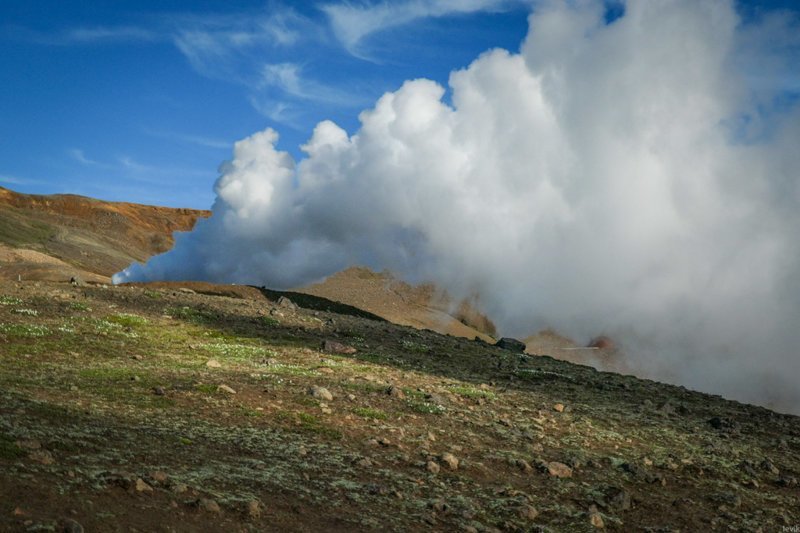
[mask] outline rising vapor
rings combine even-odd
[[[448,103],[444,87],[425,79],[409,81],[360,115],[361,129],[351,136],[329,120],[317,125],[300,161],[275,149],[278,134],[268,129],[236,143],[233,160],[223,165],[212,216],[176,239],[175,249],[116,275],[114,282],[171,279],[196,279],[290,287],[312,282],[354,264],[392,271],[410,281],[431,280],[457,297],[479,293],[483,307],[504,334],[523,335],[549,327],[580,340],[602,333],[620,340],[638,373],[743,400],[800,413],[800,197],[800,108],[787,92],[787,60],[800,49],[796,21],[776,13],[744,24],[729,1],[654,0],[629,2],[622,17],[607,24],[602,1],[546,2],[529,17],[530,31],[519,53],[489,50],[467,68],[451,73]]]

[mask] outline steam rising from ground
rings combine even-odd
[[[493,49],[450,77],[451,103],[442,100],[446,89],[427,79],[411,80],[361,114],[362,128],[351,136],[330,121],[320,123],[303,149],[307,156],[299,162],[274,147],[278,135],[269,129],[236,143],[233,160],[223,166],[212,217],[177,239],[174,250],[115,275],[115,282],[166,279],[199,279],[290,287],[312,282],[355,263],[390,270],[411,281],[431,280],[455,295],[480,294],[482,307],[505,334],[524,335],[549,327],[583,341],[601,332],[621,341],[637,372],[743,400],[800,412],[800,244],[800,112],[779,88],[784,65],[768,44],[792,37],[791,25],[776,19],[744,25],[727,1],[631,1],[623,17],[606,25],[602,2],[545,3],[530,18],[530,32],[519,54]],[[756,67],[761,84],[746,83]]]

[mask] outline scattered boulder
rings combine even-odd
[[[323,352],[339,354],[353,354],[357,352],[357,349],[353,347],[330,339],[327,339],[323,341],[321,348]]]
[[[29,450],[38,450],[42,448],[40,441],[36,440],[18,440],[14,442],[17,447]]]
[[[550,476],[560,478],[569,478],[573,476],[573,471],[570,467],[563,463],[559,462],[549,462],[544,464],[544,469]]]
[[[143,493],[152,493],[153,489],[150,485],[140,478],[137,478],[135,482],[134,489],[135,487],[136,492]]]
[[[427,463],[426,468],[429,472],[433,474],[437,474],[440,472],[440,468],[439,464],[434,461],[430,460]]]
[[[386,391],[387,394],[392,397],[400,399],[404,399],[405,395],[401,388],[398,387],[394,385],[391,385]]]
[[[533,471],[533,469],[529,462],[525,460],[521,459],[516,459],[515,464],[521,471],[525,473],[529,473]]]
[[[559,413],[564,411],[565,407],[562,403],[555,403],[553,407],[554,410]]]
[[[43,465],[52,465],[55,461],[51,453],[45,450],[35,450],[28,454],[29,459]]]
[[[447,400],[442,396],[438,394],[434,393],[426,393],[424,396],[425,400],[433,404],[438,406],[443,407],[447,405]]]
[[[308,394],[313,397],[321,400],[328,401],[333,401],[333,395],[326,388],[318,386],[313,386],[308,389]]]
[[[72,519],[66,519],[62,521],[62,529],[63,533],[84,533],[84,529],[82,525],[76,521]]]
[[[625,490],[617,487],[611,487],[606,494],[608,505],[613,508],[624,511],[631,509],[631,493]]]
[[[768,459],[764,459],[760,464],[761,469],[774,475],[780,474],[780,470]]]
[[[503,349],[515,352],[523,353],[526,347],[525,343],[513,338],[507,337],[503,337],[494,345]]]
[[[178,292],[186,294],[197,294],[195,290],[185,287],[181,287],[177,289]]]
[[[206,362],[206,367],[211,368],[220,368],[222,367],[221,363],[213,359],[210,360]]]
[[[282,308],[292,311],[294,311],[297,309],[297,305],[291,300],[285,296],[281,296],[277,301],[277,305]]]
[[[527,504],[521,506],[518,511],[519,515],[524,519],[531,520],[535,520],[539,515],[539,511],[532,506]]]
[[[664,416],[669,416],[675,414],[675,408],[668,402],[666,402],[657,408],[657,412]]]
[[[168,481],[169,477],[165,472],[161,471],[154,471],[149,474],[150,478],[157,483],[164,484]]]
[[[217,388],[217,392],[222,392],[228,394],[236,394],[236,391],[232,388],[224,384],[220,384]]]
[[[261,517],[261,510],[259,501],[255,500],[250,500],[246,505],[246,512],[248,517],[254,519]]]
[[[595,505],[589,507],[589,517],[591,525],[598,529],[604,529],[604,522],[602,516]]]
[[[457,470],[459,465],[459,461],[452,453],[446,452],[441,455],[441,460],[447,465],[450,470]]]
[[[208,498],[201,498],[195,503],[201,510],[212,513],[219,513],[221,509],[219,505],[215,500]]]
[[[85,287],[86,283],[83,279],[78,276],[72,276],[70,279],[70,283],[72,286],[79,287]]]

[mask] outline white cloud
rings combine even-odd
[[[71,29],[64,33],[61,37],[65,43],[71,44],[107,42],[130,41],[152,42],[160,39],[161,35],[149,29],[133,26],[120,26],[116,27],[104,26],[86,27]]]
[[[0,175],[0,183],[3,183],[11,185],[34,185],[43,183],[39,180],[37,180],[8,175]]]
[[[290,9],[274,6],[268,15],[240,15],[193,17],[178,21],[174,39],[174,43],[196,70],[206,76],[220,78],[236,78],[232,81],[247,83],[251,76],[239,73],[240,69],[256,68],[263,63],[263,58],[276,50],[285,51],[299,44],[304,40],[313,40],[320,33],[312,21]]]
[[[799,358],[800,283],[800,105],[762,118],[771,134],[744,142],[730,129],[731,118],[756,113],[765,94],[756,95],[737,66],[745,35],[755,50],[770,50],[771,33],[753,31],[739,20],[730,1],[630,2],[623,17],[606,26],[601,0],[545,4],[530,17],[530,31],[519,55],[495,49],[450,76],[452,106],[442,101],[446,89],[429,80],[411,80],[360,114],[361,127],[352,137],[329,120],[319,124],[303,149],[307,156],[298,162],[275,148],[277,134],[270,129],[238,142],[217,183],[213,216],[177,239],[173,250],[115,276],[115,280],[200,279],[290,287],[313,281],[353,264],[389,269],[410,280],[431,280],[455,295],[480,294],[482,306],[505,333],[522,335],[548,326],[583,341],[601,332],[621,341],[638,373],[800,413]]]
[[[270,64],[264,65],[261,88],[270,87],[276,88],[287,95],[298,99],[319,102],[336,104],[341,106],[365,105],[365,98],[361,97],[353,90],[345,91],[337,87],[329,86],[308,78],[303,77],[303,67],[295,63],[285,62],[287,63]]]
[[[152,130],[154,129],[144,128],[144,132],[151,136],[176,142],[184,144],[189,144],[207,148],[220,149],[230,149],[233,143],[225,140],[198,135],[182,133],[170,131]]]
[[[343,3],[322,5],[320,9],[328,16],[333,32],[341,43],[349,52],[358,57],[366,58],[360,47],[361,41],[373,34],[389,28],[405,25],[418,19],[505,9],[512,4],[529,4],[530,2],[502,0],[406,0],[397,2],[382,2],[370,4],[355,4],[347,2]]]
[[[100,167],[107,166],[87,157],[82,149],[73,148],[67,151],[71,158],[85,166],[91,166]]]

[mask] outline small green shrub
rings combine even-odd
[[[14,441],[4,436],[0,436],[0,459],[13,460],[24,456],[25,454],[24,450],[17,446]]]
[[[70,302],[69,307],[69,309],[77,311],[88,312],[92,311],[92,310],[86,303],[82,302]]]
[[[469,386],[450,386],[449,390],[454,393],[466,398],[481,398],[493,400],[497,398],[494,392]]]
[[[32,324],[14,324],[0,323],[0,334],[21,338],[32,338],[43,337],[50,334],[50,330],[45,326]]]
[[[353,410],[354,414],[364,418],[371,418],[381,420],[388,420],[388,414],[382,410],[366,407],[362,408],[357,408]]]
[[[430,347],[422,343],[410,340],[402,340],[401,345],[403,349],[410,352],[421,353],[426,353],[430,351]]]
[[[445,412],[446,410],[443,406],[430,402],[414,398],[406,399],[406,404],[412,411],[423,414],[430,414],[439,415]]]
[[[263,323],[269,327],[276,327],[280,326],[280,321],[273,317],[269,316],[264,316],[260,317],[262,323]]]
[[[125,327],[131,328],[145,325],[149,322],[146,318],[133,314],[125,313],[121,313],[106,317],[106,321]]]

